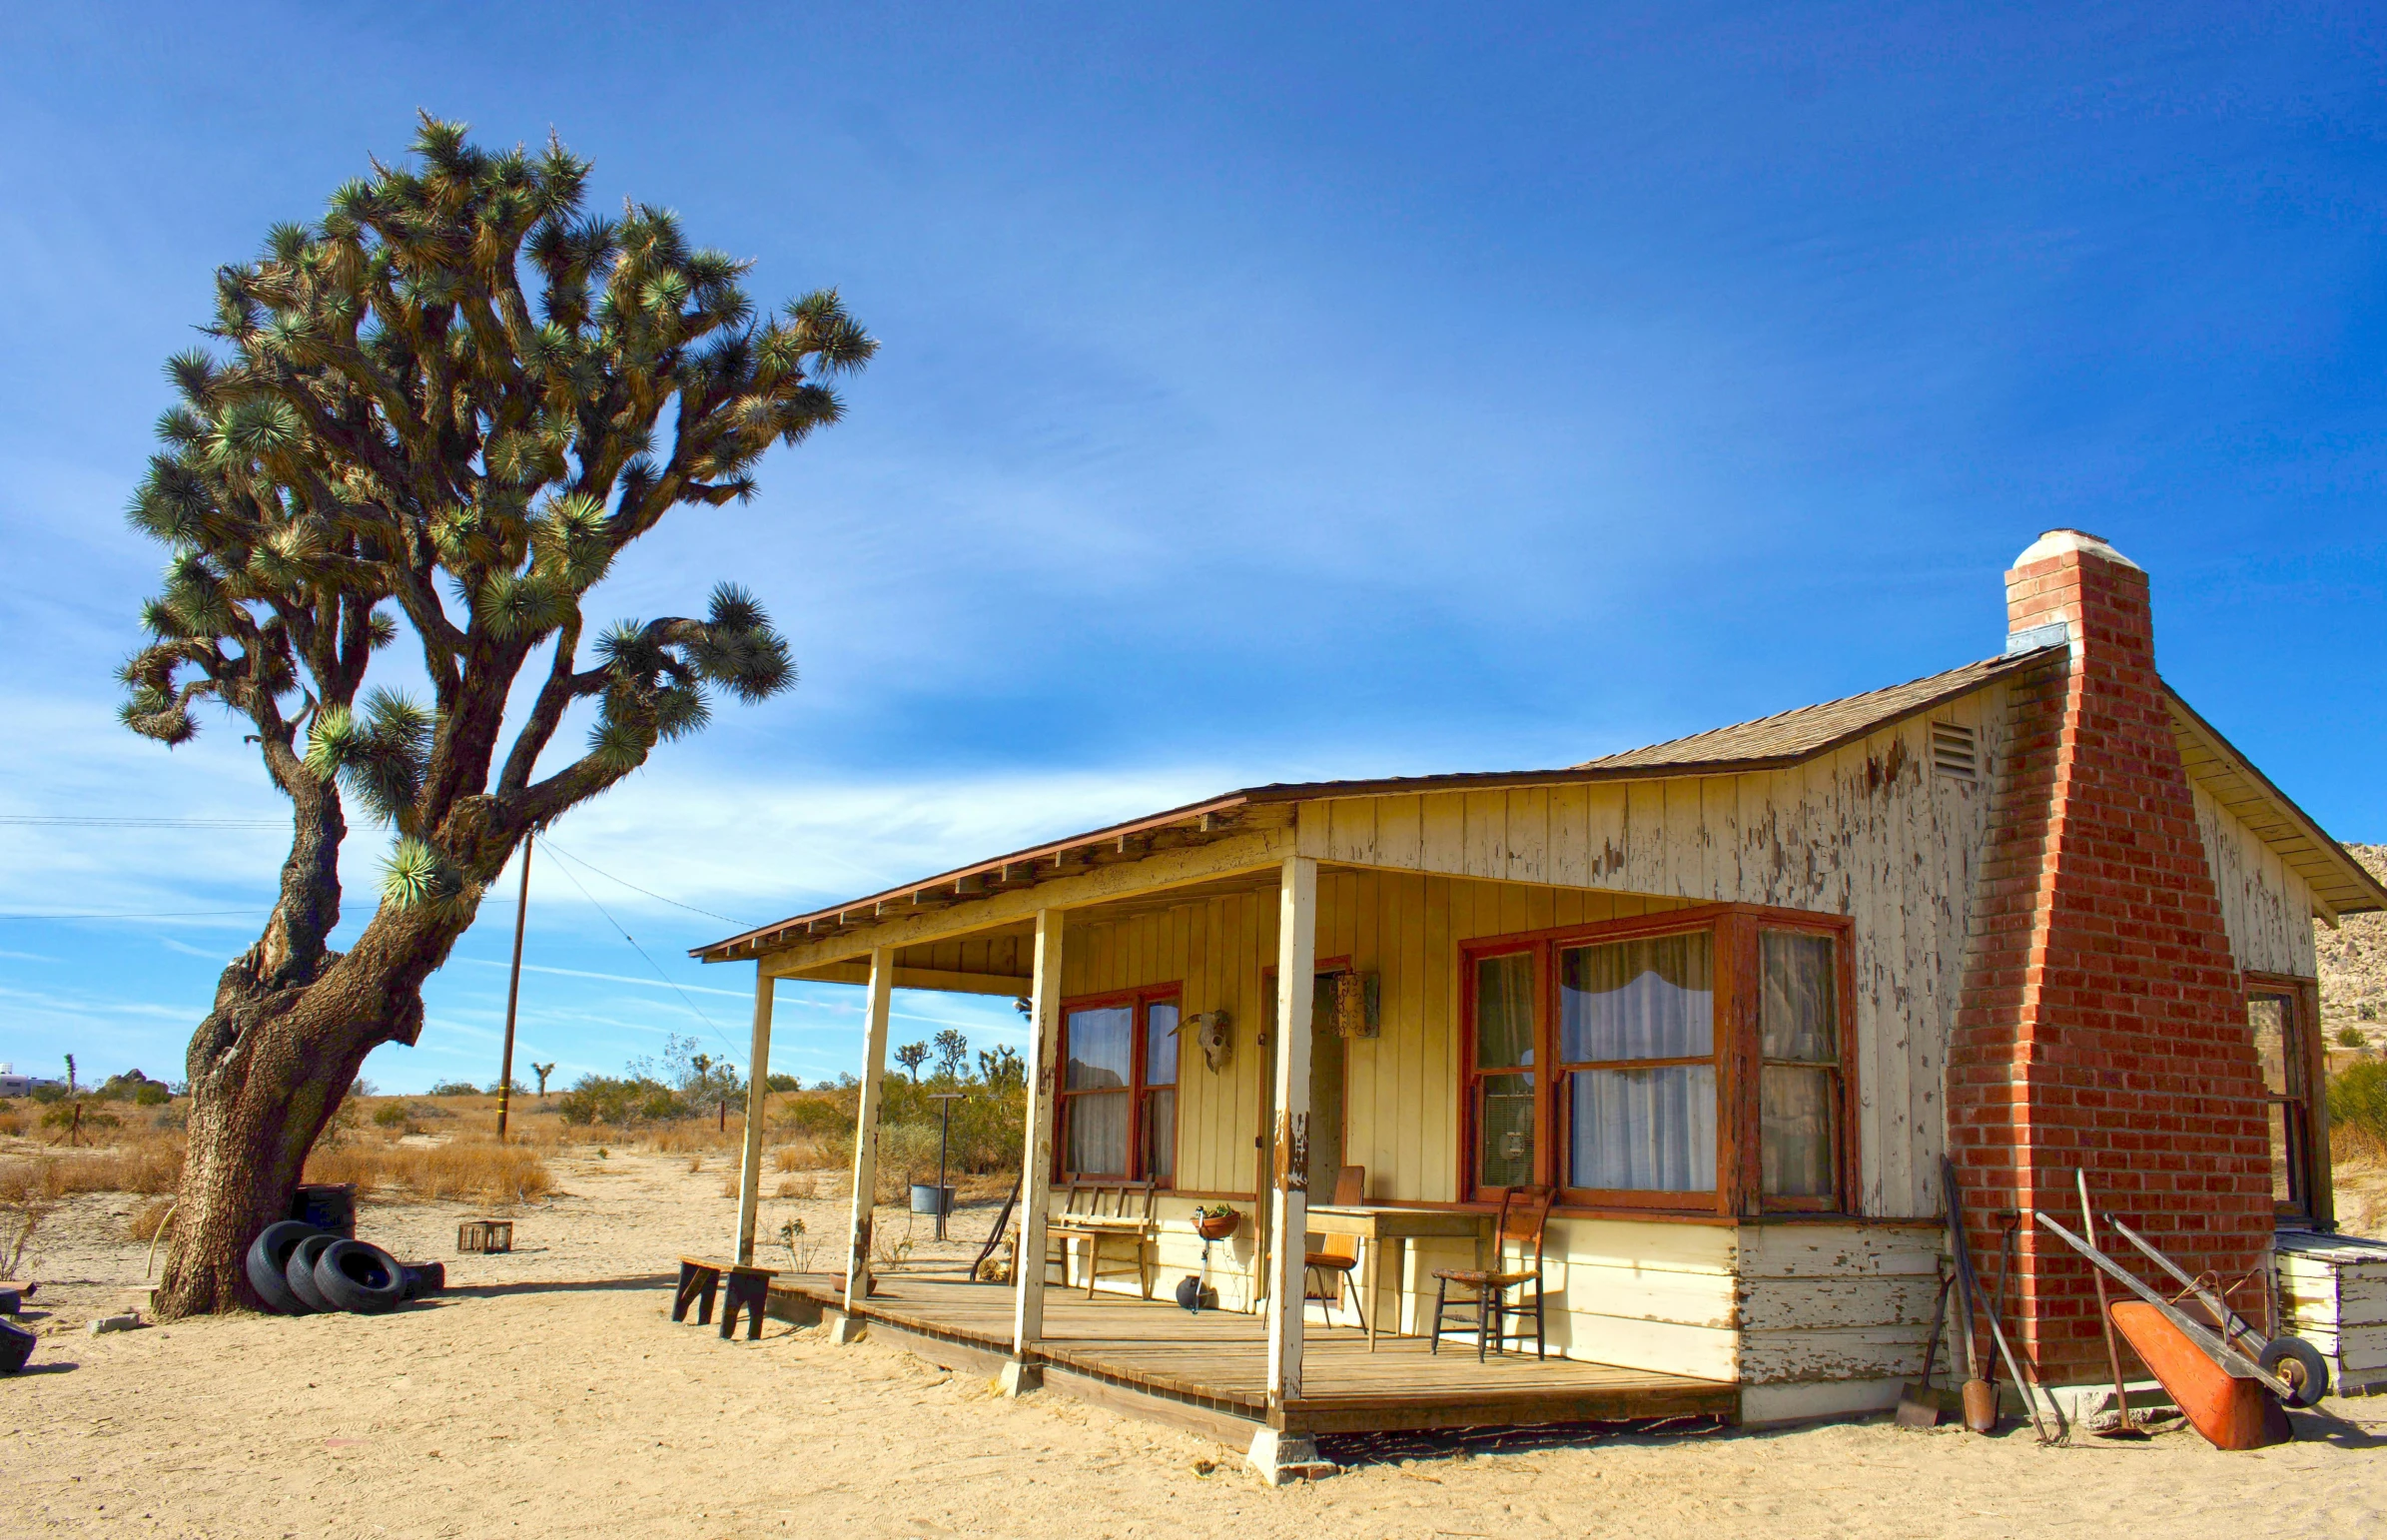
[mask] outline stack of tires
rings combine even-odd
[[[245,1262],[252,1288],[271,1310],[290,1315],[340,1311],[367,1314],[383,1313],[405,1301],[440,1291],[444,1281],[442,1263],[405,1266],[377,1245],[343,1236],[302,1220],[285,1220],[269,1225],[253,1242]]]

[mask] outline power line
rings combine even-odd
[[[713,1033],[735,1057],[735,1049],[726,1036],[655,962],[616,919],[596,900],[571,872],[568,867],[558,867],[570,882],[641,957],[656,974]]]
[[[103,920],[144,920],[170,918],[215,917],[238,915],[252,915],[262,912],[258,907],[242,909],[213,911],[142,913],[126,913],[122,912],[42,915],[0,912],[0,920],[47,921]]]
[[[165,828],[278,830],[290,827],[288,820],[259,820],[194,818],[0,815],[0,825],[76,827]]]
[[[665,904],[734,926],[740,926],[743,922],[670,899],[606,872],[561,849],[550,836],[541,835],[541,842],[544,847],[594,874]]]

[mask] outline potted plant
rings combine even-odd
[[[1241,1215],[1236,1209],[1222,1203],[1213,1208],[1204,1208],[1197,1205],[1194,1213],[1194,1220],[1197,1233],[1205,1240],[1220,1240],[1230,1237],[1239,1226]]]

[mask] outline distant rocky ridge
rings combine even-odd
[[[2350,1025],[2361,1032],[2374,1052],[2387,1046],[2387,914],[2365,914],[2344,917],[2335,931],[2316,921],[2315,932],[2324,1040],[2331,1049],[2339,1048],[2338,1033]],[[2387,845],[2350,845],[2345,848],[2375,876],[2387,882]]]

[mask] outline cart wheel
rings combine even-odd
[[[2329,1380],[2325,1360],[2311,1344],[2295,1336],[2281,1336],[2272,1339],[2263,1349],[2258,1361],[2264,1369],[2277,1375],[2288,1384],[2293,1392],[2288,1404],[2301,1408],[2313,1407],[2328,1394]]]

